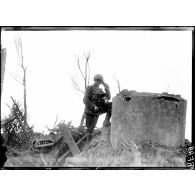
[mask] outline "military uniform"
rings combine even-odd
[[[111,111],[112,103],[107,101],[111,98],[109,87],[106,83],[105,86],[105,94],[102,89],[97,86],[93,84],[93,85],[87,87],[83,101],[85,105],[85,112],[84,110],[86,117],[86,124],[88,133],[92,133],[97,123],[100,114],[106,113],[106,117],[104,123],[105,124],[106,122],[107,126],[111,117]],[[98,108],[98,110],[94,110],[95,106],[99,107]]]

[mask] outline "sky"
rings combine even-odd
[[[81,67],[84,71],[85,59],[84,54],[90,52],[91,56],[89,61],[91,72],[90,84],[93,84],[93,76],[98,73],[103,74],[105,82],[109,84],[111,91],[111,96],[114,97],[118,92],[118,87],[115,78],[119,80],[121,89],[135,90],[139,92],[147,92],[158,93],[167,92],[173,94],[180,94],[187,102],[186,133],[186,138],[191,140],[191,136],[192,72],[192,31],[108,31],[104,30],[100,31],[83,31],[75,30],[73,31],[2,31],[1,43],[7,50],[6,68],[5,73],[1,104],[1,117],[8,115],[10,111],[6,104],[11,105],[10,95],[22,103],[23,93],[22,85],[15,81],[10,75],[11,74],[18,78],[22,78],[22,72],[17,63],[18,59],[14,42],[17,36],[21,37],[23,45],[24,64],[27,68],[27,100],[29,124],[34,126],[35,131],[46,131],[46,126],[52,128],[54,124],[57,114],[59,123],[62,119],[67,122],[72,121],[73,126],[79,126],[80,120],[84,109],[83,98],[83,94],[74,88],[71,79],[72,77],[84,91],[84,83],[77,66],[77,56],[80,60]],[[105,115],[102,115],[99,120],[97,126],[101,126]]]

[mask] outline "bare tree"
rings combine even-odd
[[[120,89],[120,84],[118,80],[119,79],[115,79],[117,78],[113,75],[113,76],[117,83],[118,87],[119,94],[121,90]]]
[[[23,75],[22,80],[21,78],[17,78],[14,76],[10,74],[12,77],[14,79],[19,83],[22,85],[23,85],[23,90],[24,96],[23,94],[24,106],[24,116],[25,130],[27,127],[27,103],[26,96],[27,98],[26,87],[26,73],[27,67],[25,66],[24,65],[23,49],[22,45],[22,41],[20,37],[17,37],[17,39],[15,39],[15,44],[18,57],[18,66],[22,69]]]
[[[71,78],[73,86],[75,89],[83,93],[84,95],[85,93],[85,91],[88,85],[89,85],[90,75],[90,71],[89,60],[91,56],[89,51],[87,55],[85,54],[84,53],[85,61],[85,65],[84,74],[83,71],[81,69],[80,61],[78,57],[77,58],[77,66],[82,77],[84,82],[84,90],[82,90],[75,80],[72,78]],[[80,123],[80,127],[83,126],[84,122],[86,117],[85,118],[85,113],[83,113]]]

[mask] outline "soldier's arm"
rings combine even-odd
[[[109,85],[108,84],[104,82],[103,85],[105,89],[106,93],[106,97],[109,101],[111,97]]]
[[[94,103],[90,101],[90,97],[92,96],[92,91],[91,86],[88,86],[86,89],[84,98],[83,99],[84,104],[90,108],[90,109],[94,108],[95,104]]]

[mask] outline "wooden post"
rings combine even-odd
[[[80,151],[75,142],[68,128],[66,127],[65,126],[63,133],[64,138],[66,143],[68,144],[69,148],[73,155],[79,154],[80,152]]]
[[[56,159],[56,165],[58,163],[70,153],[70,149],[58,159]],[[87,136],[87,134],[86,134],[75,144],[77,145],[83,141]]]
[[[3,87],[4,75],[5,71],[6,57],[6,53],[7,55],[6,49],[2,49],[1,52],[1,94],[2,92]]]

